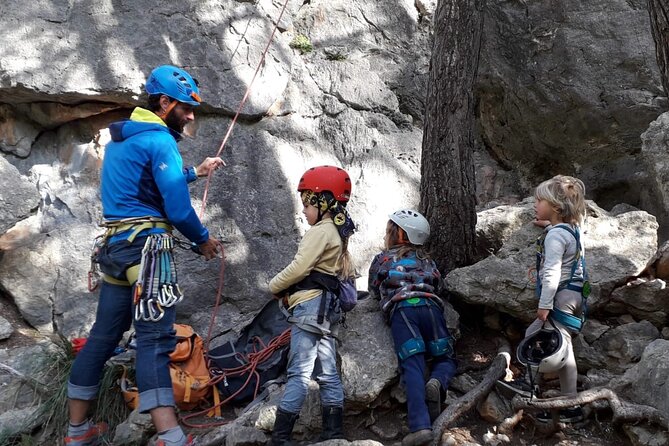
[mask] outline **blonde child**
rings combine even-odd
[[[332,331],[340,320],[341,314],[337,298],[340,278],[349,279],[354,273],[347,249],[348,239],[355,227],[345,208],[351,193],[351,182],[348,174],[342,169],[332,166],[320,166],[308,170],[302,177],[298,187],[303,205],[303,212],[311,228],[304,235],[293,261],[270,281],[269,289],[278,298],[285,298],[290,314],[288,321],[292,324],[290,351],[285,390],[278,408],[271,441],[272,446],[290,445],[292,431],[306,397],[310,380],[317,360],[320,366],[316,378],[320,388],[323,425],[321,441],[344,438],[342,428],[344,395],[341,380],[336,367],[336,355],[335,342]]]
[[[402,446],[416,446],[428,444],[433,440],[432,423],[441,411],[443,396],[457,368],[452,338],[447,328],[443,313],[443,303],[437,295],[441,286],[441,276],[435,264],[422,249],[430,233],[429,223],[422,214],[410,209],[402,209],[390,215],[384,239],[386,249],[375,257],[369,271],[369,292],[377,298],[390,326],[399,361],[407,397],[409,433],[403,440]],[[429,381],[425,382],[424,374],[428,357],[432,359],[432,368]]]
[[[535,191],[535,206],[536,219],[534,224],[545,229],[538,241],[537,268],[537,295],[539,299],[536,319],[526,330],[525,339],[528,340],[543,329],[558,329],[562,336],[563,348],[552,353],[555,358],[546,357],[542,361],[553,361],[552,371],[557,371],[560,380],[561,394],[569,396],[577,394],[577,368],[572,345],[572,335],[579,332],[584,321],[583,315],[585,298],[590,293],[585,266],[585,254],[580,229],[586,215],[585,194],[585,187],[582,181],[574,177],[559,175],[540,184]],[[584,419],[580,406],[560,411],[560,422],[576,422]],[[543,372],[542,368],[530,366],[527,370],[529,381],[533,383],[539,372]],[[521,381],[505,384],[523,392],[534,391]],[[546,412],[538,416],[538,421],[548,421],[551,417]]]

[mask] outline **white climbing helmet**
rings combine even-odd
[[[568,343],[565,341],[563,333],[557,329],[551,320],[552,327],[547,328],[543,327],[538,331],[522,340],[518,346],[517,351],[517,360],[526,366],[538,367],[538,372],[545,373],[551,373],[560,370],[564,365],[567,359],[568,353]]]
[[[429,223],[425,217],[417,211],[410,209],[401,209],[388,216],[391,220],[407,233],[408,238],[411,243],[415,245],[423,245],[426,241],[430,234],[430,228]]]

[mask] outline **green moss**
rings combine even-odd
[[[309,38],[301,34],[297,34],[290,43],[289,46],[293,48],[297,49],[303,54],[311,52],[313,49],[312,43],[310,42]]]

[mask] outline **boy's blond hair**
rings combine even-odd
[[[558,175],[541,183],[536,189],[535,194],[535,198],[541,200],[545,200],[557,209],[563,221],[567,223],[578,225],[582,224],[586,216],[585,193],[585,187],[582,181],[574,177],[562,175]]]

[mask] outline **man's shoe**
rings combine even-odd
[[[531,398],[536,395],[532,387],[525,380],[518,379],[511,381],[496,380],[496,388],[502,396],[508,399],[513,399],[514,396],[519,395],[524,398]]]
[[[421,446],[426,445],[431,443],[434,435],[432,429],[424,429],[411,433],[404,437],[402,441],[402,446]]]
[[[435,420],[441,413],[443,403],[442,396],[441,387],[441,383],[436,378],[432,378],[426,383],[425,388],[426,402],[431,423],[432,421],[432,424]]]
[[[196,445],[195,438],[190,434],[188,434],[185,445],[183,446],[194,446]],[[166,446],[166,442],[162,439],[158,439],[155,444],[155,446]]]
[[[565,409],[559,410],[559,423],[577,423],[583,421],[585,417],[584,416],[581,406],[577,406]],[[550,423],[552,420],[552,416],[551,412],[540,412],[542,413],[537,414],[536,419],[538,422],[545,423]]]
[[[79,436],[67,437],[63,440],[66,446],[94,446],[99,445],[102,438],[108,430],[108,425],[104,421],[90,426],[88,430],[83,434]]]

